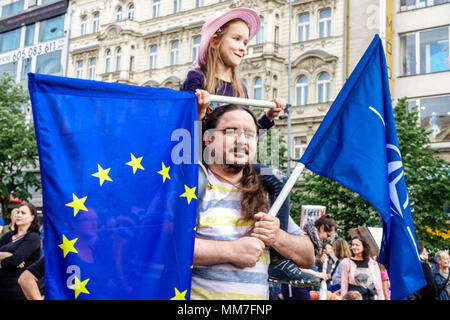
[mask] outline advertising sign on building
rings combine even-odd
[[[316,205],[302,205],[301,209],[300,226],[302,229],[307,223],[316,221],[318,219],[325,214],[326,210],[326,206]]]

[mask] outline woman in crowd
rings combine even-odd
[[[18,283],[18,278],[25,269],[25,267],[29,266],[40,258],[41,242],[39,232],[39,223],[35,206],[29,203],[23,203],[18,209],[13,231],[9,231],[0,238],[0,300],[24,300],[26,299]]]
[[[351,247],[352,257],[343,262],[341,277],[341,296],[344,296],[348,291],[353,290],[360,292],[364,300],[384,300],[380,270],[377,262],[370,258],[370,249],[365,239],[361,237],[357,236],[352,238]]]
[[[351,253],[350,248],[347,242],[342,238],[337,238],[333,243],[333,247],[335,255],[338,260],[335,267],[334,272],[332,275],[332,281],[329,287],[329,291],[334,292],[340,290],[341,284],[341,276],[343,263],[351,257]]]

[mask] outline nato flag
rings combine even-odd
[[[196,99],[194,94],[166,89],[159,89],[34,74],[29,74],[29,84],[39,156],[43,191],[43,197],[46,299],[189,299],[190,292],[196,217],[198,167],[190,156],[197,146],[193,135],[196,118]]]
[[[391,299],[403,299],[426,284],[418,255],[412,218],[407,193],[401,156],[399,148],[390,95],[386,63],[381,40],[377,34],[335,100],[300,161],[311,171],[322,176],[328,177],[359,194],[371,203],[381,215],[383,222],[383,236],[379,259],[387,268],[391,283]]]

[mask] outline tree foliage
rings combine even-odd
[[[405,178],[417,239],[424,242],[429,249],[448,248],[450,239],[444,235],[448,233],[448,217],[443,208],[448,205],[450,197],[450,164],[443,159],[437,156],[438,150],[430,148],[429,130],[418,126],[418,113],[417,108],[408,113],[406,103],[406,98],[401,98],[394,110],[397,132],[403,163]],[[297,185],[301,188],[291,195],[291,212],[294,217],[300,215],[301,204],[308,204],[325,205],[329,214],[337,221],[339,234],[347,238],[349,229],[361,226],[381,226],[381,217],[371,204],[360,196],[331,179],[322,177],[308,171],[304,176],[304,183]]]
[[[16,84],[10,76],[6,74],[0,77],[0,189],[2,214],[5,218],[11,195],[17,198],[21,198],[25,201],[31,197],[30,191],[33,187],[37,191],[40,187],[40,181],[36,174],[38,163],[37,151],[34,128],[32,124],[26,121],[24,112],[24,108],[29,101],[28,96],[20,84]]]

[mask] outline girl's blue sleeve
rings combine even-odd
[[[190,71],[189,71],[185,80],[181,87],[182,92],[183,91],[190,91],[194,92],[198,89],[203,89],[203,78],[202,74],[196,71],[192,70]]]

